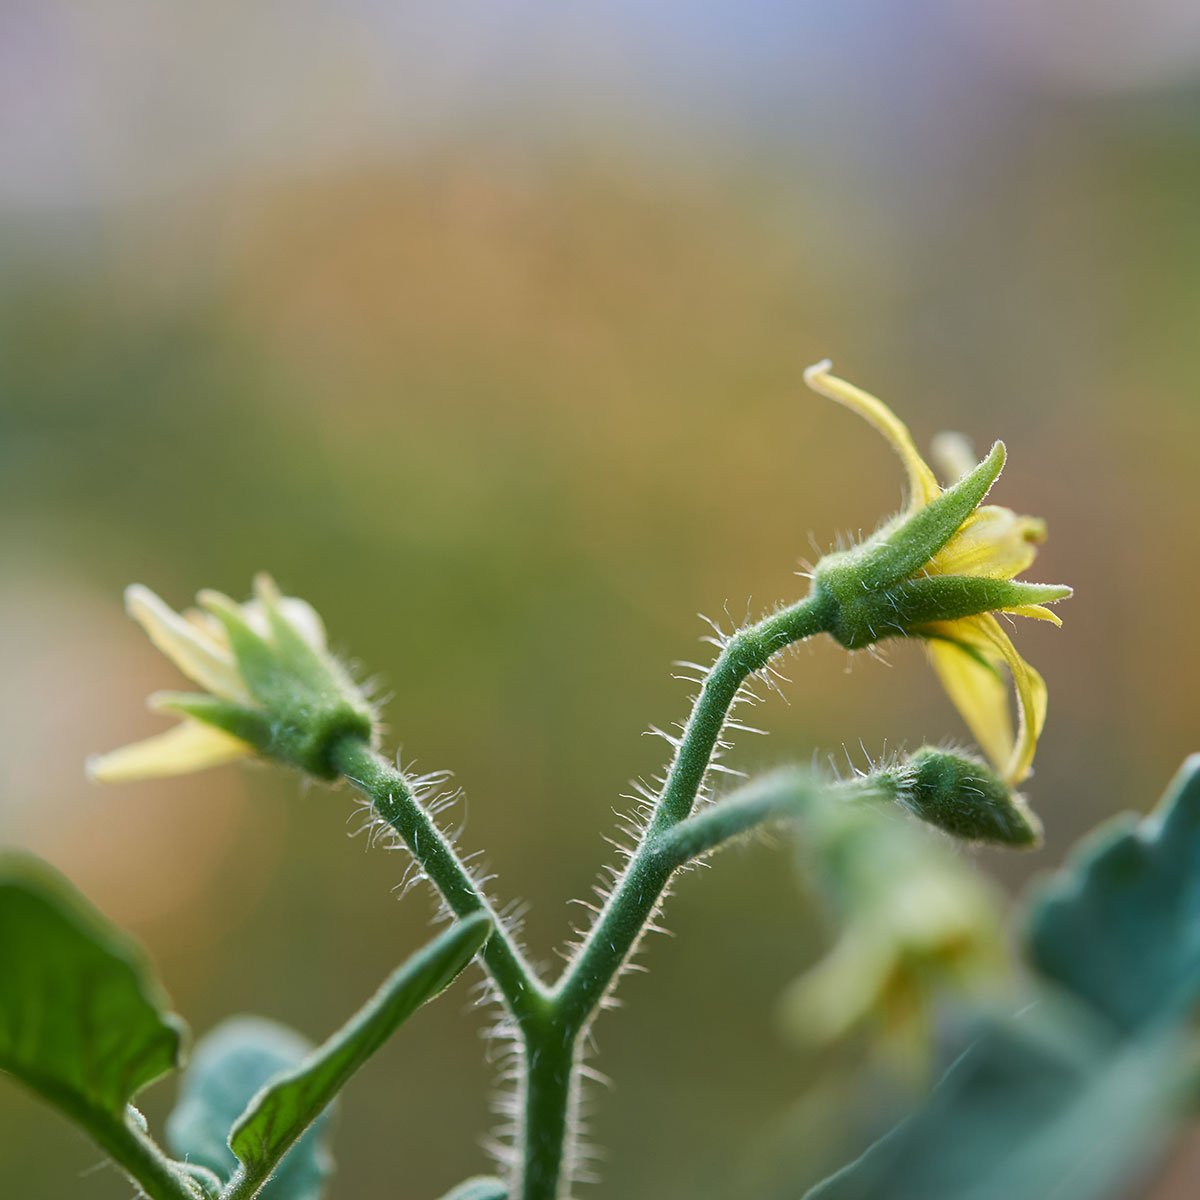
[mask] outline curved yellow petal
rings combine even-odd
[[[184,774],[233,761],[254,754],[254,749],[249,744],[222,731],[196,721],[184,721],[163,733],[90,759],[87,765],[88,776],[98,782],[110,783],[154,778]]]
[[[985,653],[976,645],[974,655],[955,640],[934,636],[927,644],[932,664],[946,692],[987,757],[999,771],[1006,766],[1012,757],[1016,743],[1009,706],[1007,683],[1000,673],[994,655]],[[946,636],[959,639],[958,622],[946,624]]]
[[[989,505],[981,507],[967,519],[944,547],[934,557],[927,568],[931,573],[982,576],[991,578],[1012,579],[1029,567],[1036,558],[1037,546],[1046,541],[1046,524],[1041,519],[1017,514],[1006,507]]]
[[[204,630],[199,624],[176,613],[148,588],[136,583],[125,590],[126,610],[143,628],[154,645],[176,665],[183,674],[206,690],[223,699],[245,704],[251,703],[250,694],[243,683],[228,647]]]
[[[1029,618],[1049,621],[1057,627],[1062,627],[1062,620],[1055,612],[1042,605],[1025,605],[1003,610],[1011,614]]]
[[[1019,724],[1016,744],[1009,762],[1002,770],[1002,775],[1011,786],[1020,785],[1030,773],[1038,739],[1043,729],[1047,713],[1048,693],[1043,677],[1020,656],[1012,642],[994,616],[986,614],[967,619],[977,624],[980,632],[1006,664],[1016,687],[1019,715]]]
[[[806,369],[804,378],[809,387],[859,414],[887,439],[900,458],[907,472],[911,494],[911,503],[914,508],[923,507],[940,495],[940,489],[933,472],[920,455],[906,426],[888,407],[875,397],[830,373],[831,362],[825,360]]]
[[[1047,688],[1040,674],[1021,657],[994,615],[981,614],[929,627],[931,657],[944,687],[990,760],[1010,786],[1017,786],[1029,775],[1038,739],[1044,726],[1047,709]],[[1009,671],[1017,695],[1018,727],[1014,738],[1003,679],[997,671],[1002,664]]]

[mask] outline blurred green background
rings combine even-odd
[[[244,594],[261,566],[324,613],[336,644],[386,683],[391,738],[420,768],[451,767],[468,794],[467,849],[486,847],[500,897],[529,900],[528,942],[548,965],[608,850],[603,841],[626,780],[661,766],[662,744],[639,734],[686,712],[670,661],[697,657],[698,611],[729,621],[801,592],[797,561],[896,509],[902,473],[877,436],[801,386],[801,368],[822,356],[905,415],[921,444],[943,427],[1010,447],[998,501],[1047,518],[1052,532],[1034,577],[1076,585],[1063,630],[1022,626],[1018,642],[1051,685],[1050,718],[1029,793],[1048,830],[1037,855],[979,855],[979,865],[1016,891],[1102,816],[1151,804],[1196,737],[1200,571],[1194,495],[1200,427],[1200,20],[1182,0],[1088,10],[1064,0],[688,4],[380,3],[161,4],[10,0],[0,8],[0,739],[0,841],[39,851],[148,945],[179,1009],[200,1032],[233,1011],[263,1012],[323,1037],[427,934],[427,899],[391,896],[405,862],[346,837],[350,798],[266,769],[226,769],[175,782],[99,790],[82,779],[84,757],[160,728],[141,702],[176,679],[121,611],[120,588],[139,579],[179,606],[201,585]],[[822,1059],[785,1044],[774,1018],[779,990],[821,951],[823,934],[785,851],[755,845],[684,881],[647,960],[597,1034],[615,1092],[597,1091],[594,1135],[610,1154],[598,1197],[794,1197],[777,1180],[816,1174],[880,1105],[864,1098],[865,1048]],[[482,1165],[489,1074],[463,984],[409,1025],[346,1094],[332,1198],[431,1197]],[[832,754],[837,761],[966,734],[915,646],[889,649],[889,666],[821,644],[794,655],[788,697],[757,712],[774,736],[737,749],[745,768]],[[0,1195],[123,1197],[130,1189],[73,1130],[0,1079]],[[1182,1157],[1156,1196],[1192,1195],[1200,1170]],[[145,1097],[154,1117],[170,1104],[168,1083]]]

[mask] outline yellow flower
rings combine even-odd
[[[148,700],[152,708],[181,715],[181,722],[166,732],[88,760],[89,777],[99,782],[117,782],[182,774],[260,754],[290,762],[316,774],[327,774],[324,757],[335,738],[349,734],[371,738],[373,713],[366,699],[327,651],[324,625],[315,610],[303,600],[281,596],[271,578],[263,573],[255,579],[255,597],[242,605],[211,589],[198,593],[198,607],[178,614],[147,588],[137,583],[125,590],[127,612],[143,627],[153,644],[204,692],[200,694],[156,693]]]
[[[943,620],[927,620],[904,630],[926,638],[931,660],[942,684],[979,743],[1006,782],[1015,787],[1028,776],[1046,715],[1047,691],[1041,675],[1021,657],[993,612],[1001,611],[1062,625],[1060,619],[1042,603],[1026,603],[1037,585],[1026,585],[1023,595],[1013,589],[1014,602],[989,605],[990,609]],[[953,577],[979,580],[1012,581],[1031,565],[1046,534],[1045,522],[994,504],[977,506],[917,572],[921,578]],[[936,503],[944,494],[935,474],[917,450],[906,426],[880,400],[830,373],[828,361],[809,368],[804,377],[811,388],[860,414],[888,440],[906,468],[910,495],[905,519]],[[943,434],[935,448],[957,475],[974,466],[961,438]],[[1018,718],[1015,732],[1008,702],[1004,671],[1011,677],[1016,691]],[[1041,598],[1052,602],[1070,594],[1070,588],[1041,589]]]

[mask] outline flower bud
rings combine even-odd
[[[241,605],[212,590],[199,593],[199,609],[178,615],[146,588],[136,585],[127,590],[127,607],[157,645],[204,693],[157,693],[149,699],[153,708],[183,716],[183,721],[165,733],[92,759],[88,765],[91,778],[107,782],[178,774],[257,754],[293,765],[314,776],[333,779],[332,751],[339,740],[350,736],[372,741],[375,714],[367,698],[327,649],[323,625],[314,610],[302,600],[281,596],[271,578],[261,574],[255,581],[255,598]]]
[[[960,839],[1026,847],[1037,846],[1041,836],[1041,824],[1020,795],[1015,793],[983,762],[972,757],[926,746],[918,750],[898,772],[897,800],[917,817]]]

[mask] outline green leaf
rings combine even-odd
[[[1154,813],[1138,823],[1126,817],[1088,839],[1034,902],[1028,926],[1028,954],[1042,975],[1103,1014],[1123,1031],[1130,1031],[1192,1011],[1200,998],[1200,754],[1186,761]]]
[[[228,1144],[229,1128],[264,1085],[284,1071],[294,1068],[312,1051],[311,1042],[284,1026],[261,1018],[237,1017],[224,1022],[198,1042],[183,1080],[179,1101],[167,1124],[167,1136],[173,1151],[194,1166],[213,1172],[224,1185],[237,1171],[238,1161]],[[333,1166],[324,1139],[323,1121],[318,1122],[290,1152],[261,1194],[268,1200],[316,1200]]]
[[[398,1026],[426,1001],[444,989],[464,969],[490,935],[493,925],[487,916],[479,912],[463,919],[406,961],[348,1023],[294,1069],[274,1078],[255,1096],[231,1130],[229,1144],[243,1166],[230,1188],[230,1197],[252,1197],[294,1143],[321,1114],[353,1074],[384,1044]]]
[[[0,855],[0,1069],[7,1070],[91,1131],[103,1143],[117,1125],[125,1129],[127,1105],[140,1090],[178,1064],[185,1026],[166,1010],[167,1001],[138,946],[101,916],[69,883],[31,855]]]
[[[441,1200],[508,1200],[508,1189],[506,1184],[498,1178],[481,1176],[465,1180],[443,1196]]]

